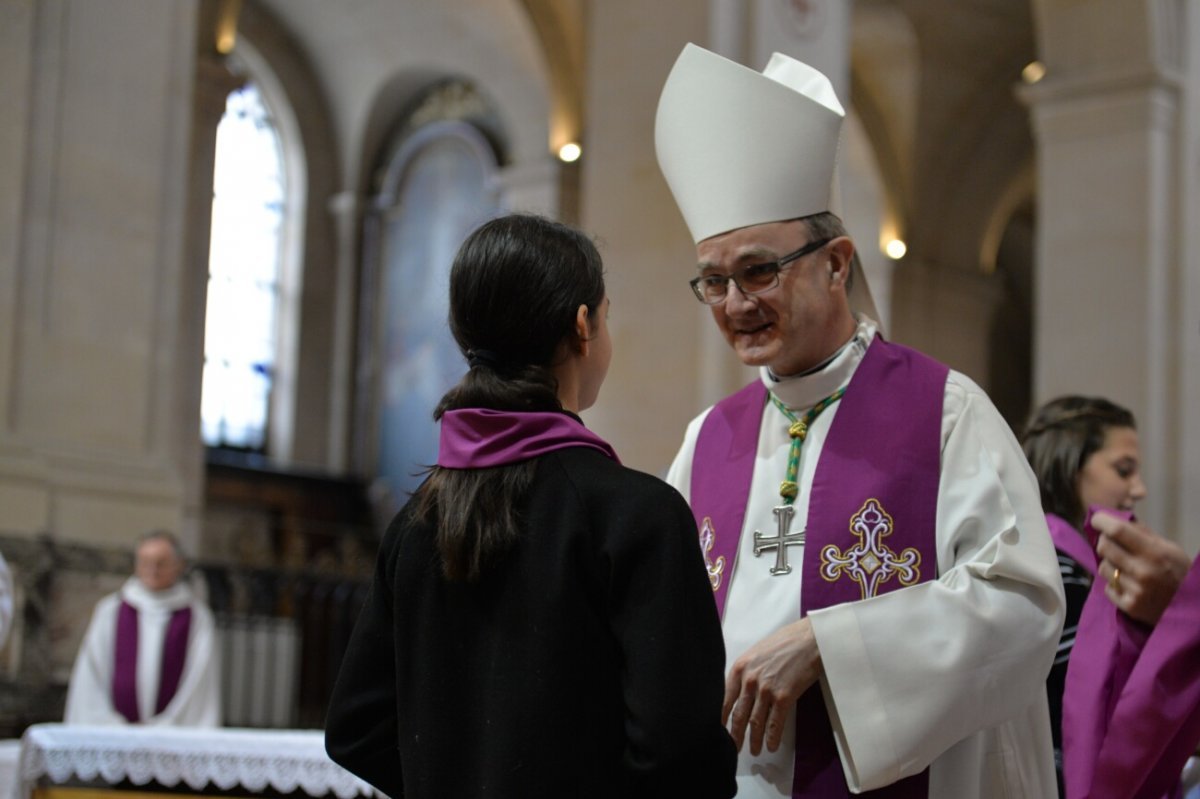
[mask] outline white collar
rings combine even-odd
[[[853,336],[824,364],[809,372],[793,377],[777,377],[766,367],[760,368],[760,378],[766,387],[792,410],[804,410],[813,406],[849,382],[877,333],[877,325],[870,317],[858,316],[859,323]]]
[[[138,610],[146,610],[173,611],[188,606],[192,601],[192,593],[183,577],[172,586],[162,591],[153,592],[148,590],[136,577],[129,577],[122,587],[120,592],[123,599]]]

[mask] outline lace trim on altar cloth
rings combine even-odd
[[[75,779],[113,784],[126,780],[140,786],[154,781],[170,789],[183,784],[197,792],[211,785],[221,790],[243,789],[255,793],[270,788],[285,794],[299,790],[315,798],[331,794],[341,799],[380,796],[372,787],[330,760],[325,752],[322,731],[299,731],[212,729],[208,730],[144,727],[98,727],[45,724],[29,727],[21,741],[20,784],[12,794],[0,793],[0,799],[24,799],[37,781],[45,777],[55,784]]]

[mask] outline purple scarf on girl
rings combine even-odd
[[[564,412],[514,412],[477,408],[450,410],[442,415],[438,466],[452,469],[487,468],[527,460],[549,452],[570,447],[584,447],[594,449],[619,463],[616,453],[608,443],[590,431],[574,416]]]

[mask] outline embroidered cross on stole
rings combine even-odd
[[[890,344],[877,335],[854,374],[821,451],[808,498],[807,541],[801,561],[801,617],[811,611],[896,590],[915,583],[936,578],[935,526],[940,463],[940,430],[947,367],[900,345]],[[759,432],[767,399],[766,388],[758,380],[712,408],[702,427],[692,463],[691,504],[698,524],[706,533],[706,563],[721,565],[721,578],[713,581],[714,595],[722,616],[752,480]],[[849,793],[820,687],[814,685],[797,703],[793,797],[849,797]],[[863,796],[905,799],[928,796],[928,770]],[[776,547],[776,568],[786,567],[786,522],[776,509],[778,535],[756,537],[756,544]]]

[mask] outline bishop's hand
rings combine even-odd
[[[805,618],[780,629],[747,650],[733,665],[727,677],[722,719],[728,725],[732,737],[740,752],[748,727],[750,734],[750,754],[760,755],[765,741],[767,750],[773,752],[779,748],[788,717],[800,696],[820,678],[823,668],[810,620]]]

